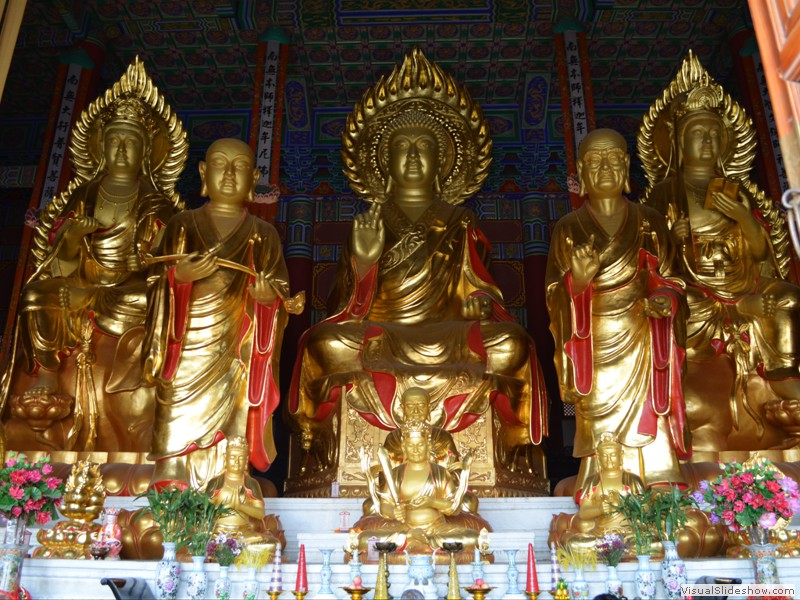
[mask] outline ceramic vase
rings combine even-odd
[[[0,596],[17,598],[19,594],[20,586],[21,572],[24,558],[27,553],[27,545],[9,544],[0,544]]]
[[[638,565],[635,575],[635,579],[637,591],[637,595],[643,600],[652,600],[655,596],[655,590],[656,586],[654,573],[651,568],[650,555],[637,555]]]
[[[623,590],[622,583],[617,572],[617,567],[609,565],[607,568],[608,570],[606,582],[606,592],[621,597],[623,594]]]
[[[229,566],[220,566],[218,577],[214,584],[214,598],[217,600],[229,600],[231,592],[231,583],[229,577]]]
[[[318,597],[331,597],[336,598],[331,587],[332,575],[332,569],[330,565],[330,559],[334,549],[320,549],[322,556],[322,566],[320,572],[320,588],[316,595]]]
[[[519,574],[516,565],[516,556],[517,550],[515,549],[503,550],[508,558],[508,565],[506,574],[508,583],[507,592],[506,592],[509,596],[513,595],[515,596],[520,594],[518,586],[518,578]]]
[[[259,590],[259,584],[257,580],[257,572],[255,567],[249,567],[246,582],[245,580],[242,596],[243,600],[256,600]]]
[[[676,542],[662,541],[665,553],[662,565],[662,580],[668,599],[679,599],[682,597],[681,590],[681,586],[687,583],[687,575],[685,562],[678,555]]]
[[[187,579],[187,591],[188,597],[192,600],[204,600],[208,581],[205,569],[205,556],[192,556],[193,568]]]
[[[176,559],[176,548],[174,542],[163,542],[164,551],[163,558],[159,561],[156,572],[156,589],[157,595],[160,600],[173,600],[177,597],[178,587],[181,571],[180,564]]]
[[[769,530],[759,526],[747,527],[747,532],[751,543],[746,546],[752,559],[755,573],[755,582],[758,584],[775,584],[780,583],[777,570],[776,545],[769,542]]]
[[[574,579],[570,587],[570,598],[577,600],[589,599],[589,585],[585,578],[583,570],[584,569],[576,568]]]

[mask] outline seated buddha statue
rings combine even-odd
[[[428,394],[431,424],[454,433],[472,424],[493,405],[505,427],[522,429],[526,442],[538,444],[546,433],[547,414],[546,395],[531,339],[502,306],[502,295],[486,268],[490,247],[472,212],[460,204],[476,192],[487,173],[491,150],[487,124],[466,90],[416,50],[366,94],[347,121],[343,144],[345,172],[353,189],[371,204],[368,210],[356,216],[339,264],[329,304],[329,317],[308,330],[302,337],[290,393],[289,410],[304,431],[329,418],[341,398],[373,427],[394,431],[402,419],[400,399],[408,388],[420,387]]]
[[[401,426],[404,461],[400,465],[392,467],[387,455],[380,460],[384,478],[380,484],[375,477],[367,453],[362,454],[362,467],[367,477],[371,498],[378,514],[365,514],[353,527],[359,531],[359,547],[366,551],[369,538],[376,537],[381,541],[393,541],[406,548],[409,553],[428,553],[433,549],[441,548],[444,542],[462,542],[464,551],[470,552],[477,546],[480,529],[490,529],[488,523],[475,513],[465,513],[462,509],[469,473],[470,458],[466,456],[462,462],[463,469],[456,475],[433,460],[431,456],[431,427],[427,422],[410,420]]]
[[[643,200],[667,216],[679,249],[680,275],[686,283],[689,308],[686,343],[688,368],[685,383],[688,421],[693,432],[695,451],[763,450],[781,443],[784,434],[770,426],[769,412],[800,400],[800,287],[784,280],[789,254],[785,224],[766,196],[747,177],[755,157],[757,139],[752,123],[741,108],[710,76],[690,53],[665,94],[657,100],[646,117],[639,136],[639,151],[651,184]]]
[[[215,505],[224,504],[232,509],[232,513],[217,520],[214,534],[223,532],[247,544],[270,544],[274,545],[280,542],[264,525],[265,507],[259,484],[247,472],[249,450],[247,440],[242,436],[236,436],[228,440],[225,458],[225,468],[224,473],[213,478],[208,484],[207,493]]]
[[[63,192],[45,207],[35,230],[32,249],[34,272],[22,289],[17,330],[21,361],[11,365],[4,382],[4,395],[11,385],[11,415],[41,436],[32,435],[17,422],[8,426],[9,446],[65,450],[145,451],[152,419],[153,395],[141,390],[140,350],[146,311],[146,272],[138,253],[157,244],[165,223],[182,205],[173,188],[185,162],[188,145],[182,126],[151,82],[137,58],[122,79],[83,112],[69,140],[76,175]],[[72,415],[72,422],[57,431],[50,425]],[[128,393],[116,396],[113,408],[105,405],[106,394]]]

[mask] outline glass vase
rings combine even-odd
[[[176,544],[173,542],[163,542],[163,547],[164,551],[163,558],[159,561],[156,572],[156,589],[157,595],[160,600],[174,600],[177,596],[181,570],[180,564],[176,559]]]
[[[776,584],[780,583],[777,570],[776,545],[769,542],[769,530],[758,526],[754,527],[749,527],[747,531],[751,544],[746,546],[752,559],[755,573],[755,584]]]
[[[205,556],[192,556],[193,568],[187,579],[187,591],[188,597],[192,600],[204,600],[205,594],[207,587],[207,574],[205,570]]]
[[[606,592],[613,595],[620,597],[623,595],[623,588],[622,583],[617,572],[617,567],[609,565],[607,568],[608,570],[606,582]]]
[[[588,599],[589,597],[589,585],[585,578],[583,568],[575,568],[575,574],[574,579],[570,587],[570,598],[577,600]]]
[[[676,542],[662,541],[665,553],[662,565],[662,580],[668,599],[679,599],[682,597],[681,592],[681,586],[687,583],[687,576],[685,563],[678,555]]]
[[[214,586],[214,600],[229,600],[231,592],[231,582],[229,578],[229,566],[220,566],[218,578],[216,580]]]
[[[21,573],[23,561],[27,553],[27,546],[18,544],[0,544],[0,597],[5,597],[16,598],[19,596]]]
[[[635,576],[635,580],[637,591],[637,595],[643,600],[652,600],[655,596],[655,577],[651,567],[650,559],[650,555],[637,555],[638,564]]]

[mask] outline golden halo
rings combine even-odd
[[[429,61],[420,49],[414,49],[386,78],[382,77],[375,86],[367,91],[348,116],[343,136],[342,156],[344,164],[344,172],[353,190],[369,202],[386,202],[386,144],[390,134],[410,119],[423,122],[433,129],[439,142],[441,199],[452,204],[459,204],[475,193],[488,175],[488,167],[491,162],[491,142],[488,125],[478,105],[474,103],[467,90],[437,65]]]
[[[709,74],[690,50],[678,72],[659,98],[651,105],[644,117],[637,139],[637,148],[650,188],[670,175],[678,165],[673,144],[673,133],[676,117],[687,114],[682,106],[687,102],[697,107],[689,110],[709,110],[719,115],[727,131],[727,142],[723,142],[721,150],[721,161],[727,177],[740,181],[746,180],[755,157],[756,132],[752,122],[743,109]]]
[[[157,191],[165,195],[179,211],[183,206],[183,202],[175,191],[175,185],[188,157],[188,139],[182,124],[146,72],[144,66],[137,55],[121,78],[94,101],[84,110],[72,129],[69,146],[74,170],[74,177],[63,191],[44,207],[34,234],[32,249],[34,270],[38,268],[50,251],[49,233],[76,188],[93,179],[104,166],[102,147],[102,135],[105,125],[112,119],[130,123],[142,121],[145,132],[149,137],[149,167],[145,173]]]

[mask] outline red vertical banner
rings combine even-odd
[[[556,56],[559,78],[559,88],[561,97],[566,156],[567,160],[567,184],[570,195],[570,202],[573,210],[579,208],[584,201],[578,194],[578,178],[576,162],[578,147],[587,133],[595,128],[595,120],[587,42],[585,33],[569,26],[559,27],[557,23],[555,40],[556,44]]]
[[[250,207],[251,212],[271,222],[275,219],[279,194],[279,172],[282,125],[283,101],[285,92],[288,51],[287,39],[278,31],[271,29],[259,41],[257,53],[255,87],[250,138],[250,144],[256,156],[256,166],[261,173],[256,188],[256,197],[254,205]]]

